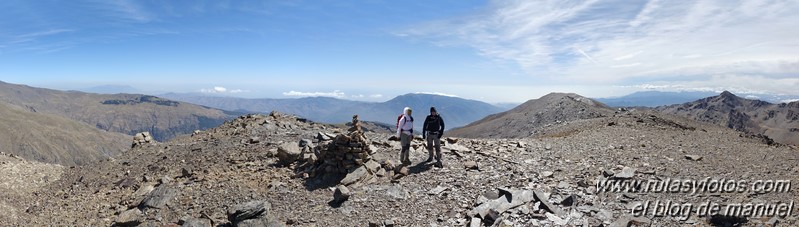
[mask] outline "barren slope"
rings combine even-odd
[[[29,160],[66,165],[80,165],[106,158],[110,155],[114,155],[130,147],[131,137],[119,133],[102,131],[84,123],[54,115],[32,112],[0,101],[0,152],[18,155]]]
[[[552,93],[537,99],[528,101],[508,111],[492,115],[462,127],[453,129],[446,134],[454,136],[473,138],[522,138],[537,135],[541,129],[554,125],[576,120],[595,118],[606,116],[613,114],[613,110],[603,104],[587,98],[574,94]]]
[[[0,101],[6,102],[34,112],[52,114],[83,122],[103,130],[132,135],[139,132],[148,131],[159,141],[167,140],[177,135],[190,133],[198,129],[203,129],[217,126],[226,120],[234,117],[231,113],[216,109],[158,98],[153,96],[126,94],[107,95],[86,93],[73,91],[68,92],[11,84],[0,82]]]
[[[763,101],[746,99],[736,96],[730,92],[724,91],[720,95],[706,98],[683,104],[659,107],[658,106],[657,110],[664,113],[673,114],[734,129],[745,133],[754,134],[764,134],[778,143],[799,145],[799,102],[777,104],[773,104]]]

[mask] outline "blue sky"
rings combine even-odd
[[[61,89],[78,89],[108,84],[132,86],[144,92],[202,92],[219,95],[279,98],[309,96],[329,96],[356,100],[381,101],[402,94],[416,92],[433,92],[492,102],[520,102],[552,92],[573,92],[592,97],[616,96],[640,90],[700,90],[799,95],[799,19],[799,1],[605,1],[472,1],[468,0],[430,1],[40,1],[0,1],[0,81]]]

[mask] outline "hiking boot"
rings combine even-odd
[[[403,159],[402,164],[408,166],[406,165],[410,165],[413,163],[409,160],[404,160]]]
[[[427,163],[432,162],[433,161],[433,157],[431,156],[424,162]]]
[[[436,162],[434,166],[439,168],[443,168],[443,164],[440,160]]]

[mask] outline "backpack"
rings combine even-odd
[[[425,127],[424,130],[426,131],[433,132],[437,133],[440,129],[440,120],[441,120],[440,116],[436,115],[430,115],[426,120],[427,124],[423,127]]]
[[[396,127],[398,130],[400,126],[399,124],[401,119],[403,118],[404,114],[400,114],[397,119]],[[414,117],[410,116],[410,121],[413,122],[413,118]]]

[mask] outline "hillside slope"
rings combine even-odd
[[[153,96],[129,94],[116,94],[112,95],[87,93],[74,91],[60,91],[6,83],[0,81],[0,101],[12,104],[34,112],[52,114],[83,122],[103,130],[132,135],[139,132],[148,131],[159,141],[164,141],[181,134],[189,134],[195,130],[214,127],[239,114],[201,106],[158,98]]]
[[[117,154],[130,147],[131,137],[118,133],[102,131],[84,123],[54,115],[33,112],[0,101],[0,152],[17,155],[26,159],[49,163],[53,163],[70,166],[81,165],[103,159]]]
[[[605,105],[585,97],[569,93],[551,93],[538,99],[530,100],[510,110],[500,113],[491,115],[460,128],[453,129],[447,134],[453,136],[471,138],[522,138],[532,136],[538,133],[545,127],[581,119],[589,119],[612,115],[614,111]]]
[[[682,104],[658,107],[655,109],[661,112],[685,117],[726,127],[750,134],[764,134],[778,143],[799,145],[799,101],[797,102],[774,104],[758,100],[752,100],[739,97],[729,92],[725,91],[718,95]]]

